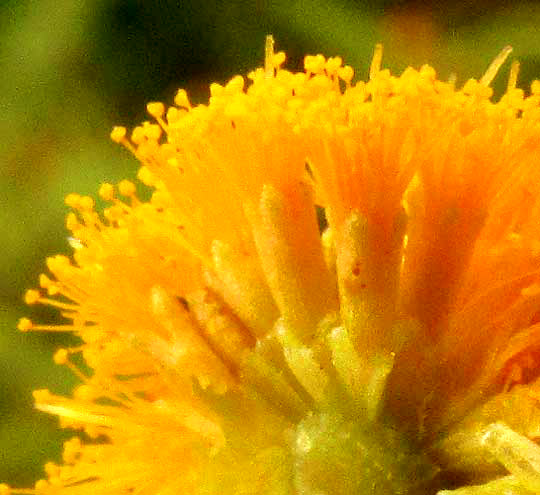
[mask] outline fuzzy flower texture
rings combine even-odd
[[[211,84],[209,104],[193,106],[182,89],[167,110],[161,102],[147,105],[151,117],[127,137],[125,128],[114,128],[111,138],[128,148],[142,164],[137,177],[152,190],[151,200],[142,202],[132,181],[102,185],[98,195],[110,205],[99,215],[91,198],[72,194],[66,198],[74,257],[56,256],[47,259],[49,275],[40,275],[40,289],[27,291],[26,302],[57,306],[68,323],[57,326],[39,325],[23,317],[20,330],[67,331],[81,338],[79,346],[57,350],[54,360],[71,368],[82,380],[70,398],[44,390],[35,391],[36,408],[59,417],[62,425],[80,432],[65,444],[62,462],[45,464],[46,477],[27,490],[0,485],[0,494],[77,495],[528,495],[540,493],[540,158],[540,81],[535,81],[527,95],[516,87],[518,64],[513,63],[505,95],[493,102],[490,84],[511,49],[503,49],[482,78],[460,86],[438,80],[432,67],[408,68],[397,78],[381,68],[382,48],[376,48],[367,82],[352,82],[354,71],[337,57],[306,56],[304,72],[293,73],[281,68],[286,55],[274,52],[272,37],[267,38],[265,66],[222,85]]]

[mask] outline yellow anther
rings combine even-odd
[[[47,288],[47,293],[49,296],[53,296],[58,294],[60,290],[59,289],[58,285],[51,283]],[[70,244],[71,246],[71,243]]]
[[[119,126],[115,126],[111,132],[110,136],[113,141],[117,143],[121,143],[125,138],[127,132],[125,127]]]
[[[379,43],[375,45],[374,53],[370,67],[369,76],[370,79],[374,79],[376,75],[380,72],[382,62],[383,50],[383,45]]]
[[[41,297],[39,291],[32,289],[26,291],[24,298],[25,303],[29,305],[31,305],[37,303]]]
[[[59,264],[57,259],[58,255],[56,256],[50,256],[46,258],[46,265],[49,270],[50,271],[54,273],[58,269],[59,265]]]
[[[50,477],[54,477],[60,475],[61,468],[56,463],[48,461],[44,466],[45,473]]]
[[[33,324],[31,320],[28,318],[24,317],[19,319],[19,321],[17,325],[18,330],[24,332],[28,331],[32,328]]]
[[[45,274],[40,274],[39,279],[40,286],[45,289],[47,289],[47,291],[49,295],[53,295],[57,294],[59,290],[58,287],[55,282],[54,282]]]
[[[46,258],[46,263],[47,267],[52,273],[59,272],[63,271],[65,268],[70,266],[70,261],[66,256],[60,255],[57,255]]]
[[[158,141],[161,137],[163,131],[161,127],[158,125],[152,124],[148,124],[143,127],[144,131],[144,136],[149,140],[154,141]]]
[[[160,102],[152,102],[147,104],[147,110],[149,114],[153,117],[157,119],[161,118],[164,115],[165,111],[165,106]]]
[[[75,214],[76,213],[70,212],[66,217],[66,228],[72,232],[77,230],[81,228],[81,225]]]
[[[80,206],[80,202],[81,196],[75,193],[71,193],[66,196],[64,201],[66,205],[74,209],[78,209]]]
[[[166,119],[169,125],[173,124],[179,120],[181,113],[185,113],[185,110],[181,111],[177,110],[179,109],[175,107],[169,107],[166,114]]]
[[[276,53],[275,53],[272,59],[273,65],[276,69],[283,65],[286,59],[286,55],[285,52],[281,51]]]
[[[40,287],[45,288],[45,289],[51,285],[53,283],[49,277],[45,274],[40,274],[39,277],[39,281]]]
[[[0,486],[0,495],[9,495],[11,494],[11,490],[9,486],[7,484],[3,483],[1,483]]]
[[[67,350],[62,348],[56,351],[53,357],[55,364],[62,365],[67,363],[69,354]]]
[[[476,94],[477,94],[477,96],[490,100],[493,95],[493,90],[490,86],[486,87],[479,86],[479,88]]]
[[[74,396],[76,399],[88,402],[93,400],[96,396],[96,392],[94,388],[86,384],[82,384],[77,387],[74,391]]]
[[[42,479],[36,482],[34,486],[35,487],[36,495],[41,495],[41,494],[45,495],[47,491],[49,491],[50,484],[49,486],[49,484],[46,480]]]
[[[462,89],[463,93],[467,94],[471,94],[475,92],[478,82],[474,79],[469,79],[465,84]]]
[[[224,90],[223,86],[217,83],[212,83],[210,86],[210,93],[211,97],[218,97],[223,95],[224,91]]]
[[[315,56],[315,63],[314,67],[317,74],[323,73],[325,69],[326,65],[326,59],[323,55],[319,54]]]
[[[152,186],[155,184],[155,180],[154,176],[150,170],[147,166],[144,166],[140,167],[137,174],[137,178],[144,184],[148,186]]]
[[[100,186],[98,195],[104,200],[107,201],[112,201],[114,198],[114,186],[109,183],[105,183]]]
[[[244,86],[244,79],[242,76],[238,75],[234,77],[226,84],[225,89],[225,94],[226,94],[232,95],[243,91]]]
[[[436,80],[436,72],[434,68],[429,65],[425,64],[421,67],[420,71],[420,75],[425,78],[432,80]]]
[[[142,143],[145,139],[145,134],[144,129],[140,126],[138,126],[133,129],[131,136],[131,141],[135,144],[137,145]]]
[[[335,74],[342,65],[343,62],[341,57],[331,57],[326,61],[326,65],[325,68],[328,74]]]
[[[306,55],[304,58],[304,68],[306,72],[313,72],[312,69],[314,62],[315,56],[310,55]]]
[[[107,220],[112,221],[116,221],[123,215],[123,211],[121,207],[115,205],[104,209],[103,211],[103,215]]]
[[[304,60],[304,65],[306,72],[310,73],[319,74],[323,72],[326,64],[326,59],[321,54],[314,56],[306,56]]]
[[[87,211],[91,211],[93,210],[95,206],[95,202],[93,198],[89,196],[82,196],[80,199],[79,206],[81,210]]]
[[[152,194],[151,201],[152,205],[156,207],[157,208],[163,208],[169,205],[169,196],[163,191],[156,191]]]
[[[512,46],[505,46],[501,51],[496,57],[490,65],[480,80],[480,83],[486,86],[489,86],[495,77],[498,72],[500,68],[504,63],[512,51]]]
[[[123,179],[118,185],[118,189],[120,194],[127,197],[131,197],[135,195],[136,191],[136,187],[134,183],[128,180]]]
[[[115,219],[111,211],[112,207],[107,207],[109,208],[104,208],[102,212],[103,217],[108,220],[111,221],[115,220]]]
[[[176,94],[174,100],[175,105],[182,108],[191,108],[191,106],[186,90],[182,89],[179,89]]]
[[[62,455],[63,459],[66,463],[71,464],[75,462],[81,451],[81,444],[80,439],[76,438],[72,438],[64,443],[64,450]]]
[[[37,389],[39,390],[34,390],[32,393],[34,400],[37,404],[41,404],[49,402],[52,399],[52,395],[48,389]]]
[[[350,83],[354,76],[354,71],[352,67],[347,65],[339,68],[337,72],[338,76],[339,77],[347,83]]]

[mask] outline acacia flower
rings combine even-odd
[[[540,384],[538,358],[540,335],[540,81],[533,82],[529,96],[516,87],[518,65],[513,64],[506,93],[495,103],[490,83],[510,51],[505,49],[480,80],[469,80],[462,88],[438,80],[432,67],[408,68],[399,78],[380,68],[382,51],[377,46],[367,82],[353,82],[353,71],[337,57],[306,56],[304,72],[292,73],[281,68],[286,55],[275,52],[269,36],[264,67],[222,85],[211,84],[209,104],[193,106],[182,89],[168,110],[160,102],[147,105],[152,120],[134,129],[128,139],[125,128],[114,128],[111,138],[127,147],[142,164],[137,177],[152,190],[151,200],[141,201],[132,182],[102,185],[98,194],[110,205],[99,215],[91,198],[70,194],[65,201],[74,211],[66,217],[74,248],[73,259],[58,255],[47,259],[48,275],[40,275],[40,289],[27,291],[26,302],[57,306],[68,323],[56,326],[38,325],[23,317],[20,330],[70,331],[80,338],[80,345],[56,351],[55,362],[69,366],[82,382],[70,398],[42,390],[34,392],[37,409],[60,417],[61,425],[81,432],[65,444],[62,462],[45,464],[46,477],[32,489],[14,489],[1,484],[0,493],[52,495],[216,495],[329,495],[540,494]]]

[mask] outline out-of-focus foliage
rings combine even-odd
[[[43,270],[46,255],[69,251],[62,226],[64,213],[63,196],[72,191],[94,194],[100,182],[135,176],[136,162],[107,138],[113,124],[131,125],[145,119],[145,102],[155,100],[171,101],[176,87],[186,87],[197,101],[206,98],[208,82],[222,81],[261,64],[264,35],[273,33],[279,49],[286,50],[291,68],[300,66],[304,53],[338,54],[357,69],[358,77],[365,77],[374,43],[381,40],[385,45],[384,64],[394,70],[429,62],[445,77],[456,73],[458,84],[470,76],[478,77],[503,45],[512,44],[515,56],[522,62],[521,85],[540,75],[540,6],[536,3],[479,0],[463,2],[315,0],[237,1],[49,0],[3,0],[0,4],[0,424],[0,479],[16,485],[28,484],[41,475],[43,462],[59,456],[61,440],[70,434],[56,431],[56,420],[32,410],[31,389],[47,387],[59,393],[69,390],[76,381],[63,369],[52,365],[52,350],[63,337],[16,333],[16,319],[24,314],[41,321],[52,321],[56,316],[49,311],[23,307],[21,297],[25,288],[36,285],[38,273]],[[500,88],[506,83],[504,69],[495,84]]]

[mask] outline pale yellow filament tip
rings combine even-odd
[[[274,39],[272,35],[267,35],[265,43],[265,73],[267,78],[272,78],[274,75]]]
[[[519,75],[520,65],[519,61],[515,60],[512,63],[511,67],[508,81],[507,92],[508,92],[516,88],[518,76]]]
[[[480,80],[480,83],[486,86],[489,86],[495,77],[499,70],[506,60],[512,51],[512,47],[508,45],[509,46],[504,47],[501,51],[495,58],[488,68],[485,73]]]
[[[383,45],[379,42],[375,47],[374,53],[370,67],[369,77],[372,79],[375,77],[380,70],[382,61],[383,49]]]

